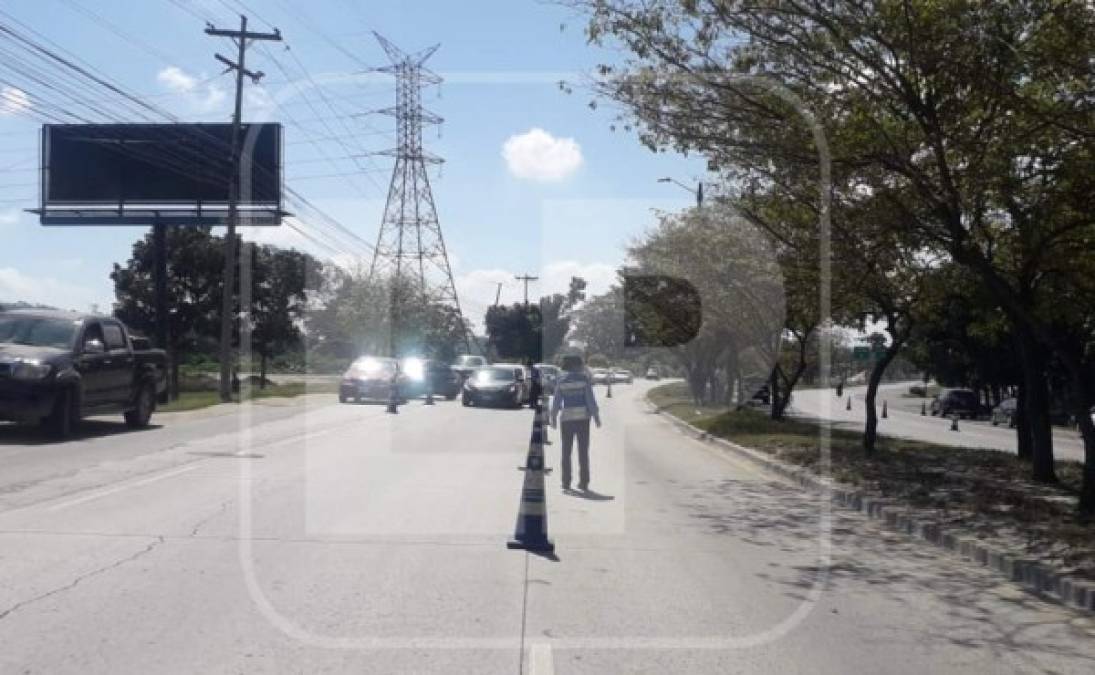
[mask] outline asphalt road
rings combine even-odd
[[[883,399],[888,402],[888,418],[879,420],[879,433],[891,436],[959,447],[994,449],[1013,453],[1017,452],[1016,431],[1003,426],[993,427],[988,420],[960,420],[958,431],[951,431],[951,419],[920,415],[921,403],[930,403],[929,399],[903,397],[914,382],[881,384],[875,405],[880,413]],[[843,397],[837,398],[834,389],[818,389],[794,391],[792,411],[809,417],[835,421],[853,429],[861,430],[865,421],[866,410],[864,398],[866,386],[845,388]],[[1053,428],[1055,458],[1082,461],[1084,457],[1082,441],[1076,432],[1068,429]],[[852,397],[852,410],[846,410],[848,396]]]
[[[114,421],[95,422],[88,435],[66,444],[46,444],[30,431],[0,428],[0,673],[231,673],[272,672],[441,673],[999,673],[1022,672],[1089,673],[1095,670],[1095,622],[1079,613],[1041,601],[988,573],[876,527],[735,458],[685,437],[640,403],[646,383],[614,387],[612,400],[602,399],[605,427],[593,433],[593,495],[564,495],[558,488],[558,433],[551,433],[548,509],[557,560],[505,549],[513,529],[532,417],[530,411],[469,409],[444,401],[431,408],[417,401],[388,416],[381,406],[338,405],[328,396],[160,417],[157,430],[127,433]]]

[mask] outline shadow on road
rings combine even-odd
[[[592,490],[586,490],[584,491],[568,488],[564,490],[565,494],[593,501],[610,501],[615,500],[615,496],[611,495],[602,494]]]
[[[819,559],[822,505],[819,496],[778,481],[711,480],[681,485],[681,505],[693,519],[691,526],[703,532],[720,534],[754,546],[773,548],[783,553],[754,576],[783,588],[787,596],[803,602],[817,581],[824,579],[823,603],[839,607],[839,598],[868,595],[894,616],[922,611],[926,603],[936,603],[941,609],[936,624],[921,626],[917,641],[945,641],[967,648],[1007,654],[1037,668],[1039,655],[1078,658],[1095,664],[1095,646],[1089,621],[1071,610],[1052,604],[978,566],[895,532],[885,530],[850,511],[832,507],[832,559],[826,567]]]
[[[27,445],[31,446],[50,445],[59,445],[103,437],[145,432],[161,428],[161,425],[152,424],[142,429],[133,429],[124,423],[93,419],[82,420],[67,439],[57,439],[50,436],[49,431],[42,427],[34,425],[0,423],[0,445]]]

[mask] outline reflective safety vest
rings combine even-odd
[[[597,411],[597,405],[593,395],[589,379],[583,373],[567,373],[560,378],[556,385],[553,400],[552,410],[553,416],[561,411],[560,420],[565,421],[577,421],[590,419]]]

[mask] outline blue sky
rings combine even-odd
[[[560,291],[572,273],[589,277],[594,290],[603,290],[624,254],[623,246],[653,223],[652,209],[675,210],[690,205],[692,198],[678,186],[656,183],[657,178],[669,175],[689,184],[702,177],[702,159],[650,153],[628,132],[610,130],[612,115],[605,106],[591,111],[583,79],[598,63],[618,57],[585,44],[580,18],[553,4],[515,0],[465,3],[259,0],[10,0],[1,7],[0,22],[20,21],[135,92],[187,121],[229,121],[232,81],[213,59],[213,52],[230,53],[232,43],[203,34],[205,17],[224,27],[238,26],[238,13],[247,12],[253,30],[281,29],[285,44],[249,50],[248,66],[268,74],[261,87],[248,87],[244,119],[281,121],[285,126],[287,183],[366,241],[375,241],[391,167],[389,157],[353,160],[347,156],[382,150],[394,144],[394,120],[380,115],[352,116],[395,103],[391,78],[364,71],[388,61],[370,31],[378,31],[409,52],[441,42],[429,65],[447,81],[424,92],[425,105],[446,119],[440,130],[426,129],[426,148],[447,159],[442,169],[430,171],[436,201],[466,313],[474,316],[494,300],[495,281],[504,281],[503,300],[518,300],[522,288],[511,275],[528,272],[544,278],[534,292]],[[82,309],[93,303],[107,309],[113,297],[108,275],[112,262],[125,260],[140,228],[44,228],[21,210],[36,205],[37,122],[27,116],[36,106],[36,90],[28,83],[25,103],[0,107],[0,300],[23,299]],[[331,256],[284,227],[250,234],[257,239]],[[562,93],[556,83],[563,77],[577,86],[573,94]],[[369,254],[360,248],[341,252],[340,261]],[[0,89],[10,73],[0,64]],[[304,71],[319,85],[319,92],[307,82]]]

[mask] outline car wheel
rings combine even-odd
[[[75,409],[76,405],[72,389],[61,389],[54,403],[53,410],[42,422],[50,435],[55,439],[63,440],[71,436],[75,423],[76,414]]]
[[[124,414],[125,423],[132,428],[144,428],[148,426],[155,407],[155,390],[152,384],[146,383],[141,388],[137,395],[136,406],[133,410],[127,411]]]
[[[347,403],[348,399],[347,397],[340,392],[338,397],[339,403],[343,404]]]
[[[998,420],[994,417],[993,417],[991,421],[991,423],[993,427],[997,427],[999,424]]]
[[[465,407],[469,407],[471,404],[470,398],[466,395],[462,397],[462,405]]]

